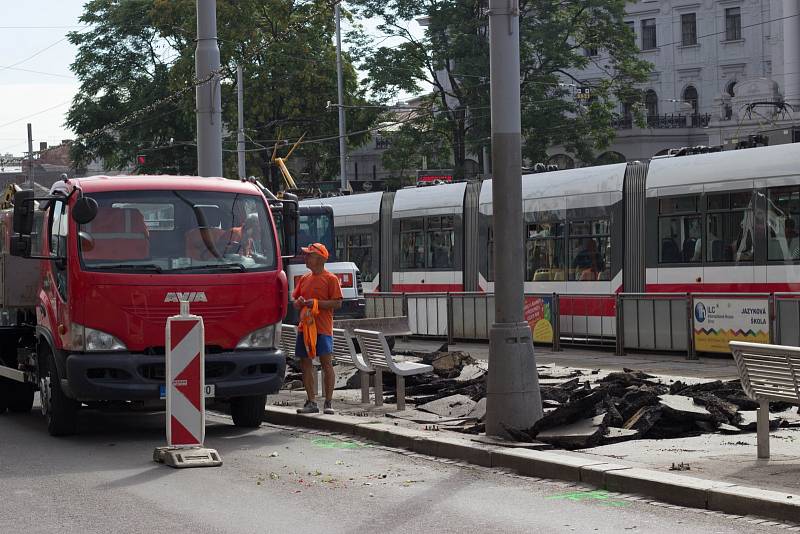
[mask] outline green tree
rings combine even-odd
[[[382,162],[385,168],[391,172],[388,185],[393,188],[399,188],[405,185],[413,185],[416,181],[416,169],[422,168],[424,160],[429,168],[447,168],[450,164],[449,126],[447,121],[438,120],[429,114],[415,113],[390,114],[387,124],[391,126],[382,130],[382,136],[387,140],[389,145],[382,155]]]
[[[148,155],[142,172],[196,173],[194,70],[196,7],[195,0],[91,0],[85,6],[81,21],[91,29],[70,33],[70,40],[79,50],[72,68],[82,84],[68,114],[67,123],[80,138],[73,148],[73,158],[83,164],[102,156],[109,167],[122,168],[131,163],[138,152]],[[270,162],[274,145],[296,140],[305,132],[307,141],[291,156],[294,168],[313,182],[333,179],[338,173],[338,134],[336,113],[326,112],[327,101],[336,101],[336,83],[333,8],[325,0],[217,0],[217,12],[222,81],[224,166],[226,175],[236,175],[236,64],[244,66],[245,126],[248,137],[247,174],[271,174],[274,186],[278,176]],[[346,105],[357,105],[367,103],[349,57],[344,58]],[[347,110],[350,131],[364,130],[375,121],[375,110]],[[348,142],[356,146],[368,139],[366,133],[349,137]],[[181,90],[183,94],[164,103],[156,103]],[[135,111],[150,106],[146,114],[132,115]],[[120,126],[102,130],[121,121]]]
[[[633,34],[623,22],[626,0],[521,0],[520,5],[522,126],[525,158],[535,162],[544,159],[548,147],[561,144],[583,161],[592,161],[594,153],[608,146],[615,136],[612,121],[618,101],[637,103],[643,97],[634,85],[646,80],[651,64],[638,59]],[[490,135],[488,18],[485,3],[465,0],[359,0],[365,16],[379,16],[381,32],[400,40],[400,45],[376,47],[363,64],[369,72],[372,92],[387,101],[399,93],[433,90],[427,104],[449,123],[448,138],[457,175],[464,176],[467,152],[480,154]],[[605,73],[604,80],[592,84],[592,101],[579,104],[573,97],[575,87],[585,83],[577,73],[591,62],[595,60]],[[425,35],[420,39],[407,29],[412,20],[425,20]],[[602,51],[599,59],[588,58],[584,52],[587,48]]]

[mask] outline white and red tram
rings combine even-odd
[[[492,230],[492,182],[450,184],[304,201],[308,204],[327,204],[333,208],[336,226],[338,259],[355,262],[361,268],[365,291],[400,292],[493,291],[494,275],[491,258],[495,239],[514,239],[525,251],[525,293],[559,293],[562,327],[567,332],[571,315],[594,317],[592,331],[614,333],[615,294],[619,292],[690,292],[767,293],[800,291],[800,143],[768,147],[657,159],[647,161],[524,175],[523,180],[523,236],[496,236]]]

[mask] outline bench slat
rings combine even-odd
[[[784,374],[768,371],[749,369],[748,374],[751,380],[757,377],[763,380],[773,380],[777,382],[787,383],[792,384],[796,384],[794,377],[790,374]]]

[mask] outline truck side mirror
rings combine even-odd
[[[25,235],[15,235],[10,238],[10,251],[11,255],[23,257],[27,258],[31,256],[32,244],[31,236],[29,234]]]
[[[76,200],[71,213],[74,221],[79,224],[88,224],[96,217],[98,210],[98,204],[96,200],[90,197],[82,196]]]
[[[34,221],[34,194],[33,190],[22,190],[15,193],[14,200],[13,223],[13,231],[21,236],[28,235],[32,233]]]

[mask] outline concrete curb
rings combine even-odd
[[[457,460],[475,465],[513,470],[522,475],[584,483],[615,492],[640,494],[666,503],[739,515],[751,515],[781,520],[800,521],[800,495],[764,490],[727,482],[710,480],[607,462],[592,455],[562,451],[546,451],[508,448],[483,444],[446,433],[416,430],[385,423],[371,422],[362,418],[338,415],[299,415],[294,408],[268,406],[265,411],[265,421],[273,424],[301,427],[353,435],[392,447],[407,449],[417,453]]]

